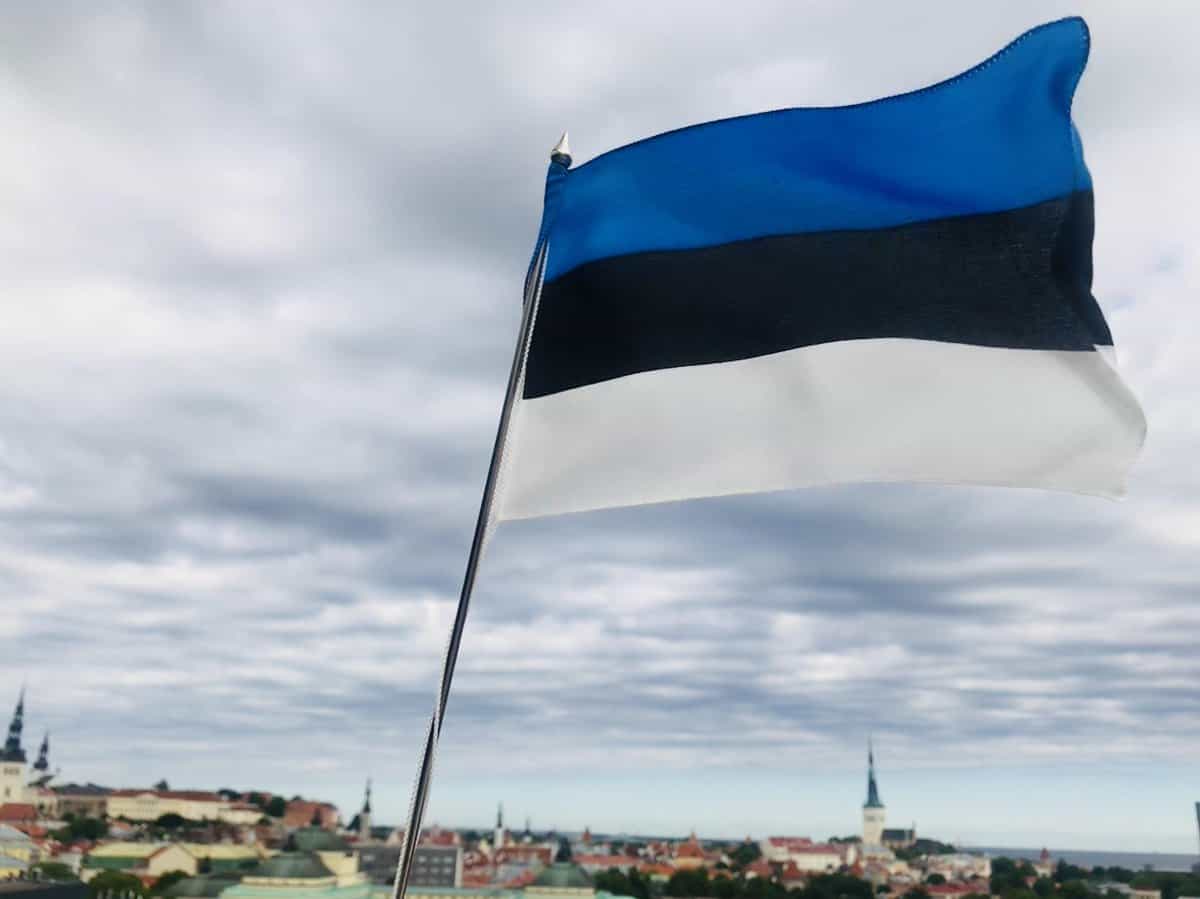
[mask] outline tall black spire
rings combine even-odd
[[[21,744],[21,739],[23,723],[25,691],[22,687],[14,714],[9,727],[7,738],[0,760],[8,762],[26,762],[26,756]]]
[[[366,782],[364,801],[362,812],[369,815],[371,811],[371,781],[369,777]]]
[[[46,773],[49,769],[48,755],[49,749],[49,737],[48,730],[45,734],[39,750],[39,754],[37,759],[33,765],[33,769],[42,773]]]
[[[864,808],[884,808],[883,804],[880,798],[875,776],[873,756],[873,748],[869,740],[868,749],[868,788],[867,799],[864,804]]]

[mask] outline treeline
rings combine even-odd
[[[1177,899],[1188,896],[1200,896],[1200,876],[1193,874],[1166,872],[1136,872],[1127,868],[1098,866],[1089,870],[1060,860],[1049,877],[1039,877],[1033,867],[1027,862],[1001,857],[992,860],[991,894],[1006,899],[1093,899],[1100,895],[1105,899],[1127,899],[1123,893],[1115,889],[1103,889],[1104,882],[1128,884],[1134,887],[1160,890],[1164,899]],[[1036,878],[1030,886],[1029,878]]]
[[[759,877],[747,878],[740,876],[711,876],[704,868],[675,871],[665,883],[651,880],[632,868],[627,871],[611,868],[594,876],[594,884],[597,890],[640,899],[711,897],[715,899],[874,899],[874,890],[869,882],[849,874],[825,874],[812,877],[804,888],[788,888],[774,880]]]

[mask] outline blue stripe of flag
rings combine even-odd
[[[1081,18],[1068,18],[1033,29],[982,64],[953,79],[916,92],[848,107],[788,109],[708,123],[662,134],[602,155],[568,172],[551,232],[548,282],[586,262],[638,252],[706,247],[759,236],[891,227],[907,223],[1024,207],[1089,188],[1091,183],[1070,118],[1071,100],[1088,55],[1088,30]]]

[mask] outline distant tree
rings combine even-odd
[[[467,843],[476,843],[480,840],[480,836],[478,832],[474,830],[468,830],[463,833],[463,840]]]
[[[1053,874],[1053,880],[1061,884],[1070,881],[1080,881],[1085,880],[1088,876],[1088,872],[1082,868],[1068,863],[1064,860],[1060,859],[1055,866]]]
[[[108,834],[108,822],[101,818],[75,817],[66,823],[66,826],[52,833],[55,839],[67,843],[83,840],[97,841]]]
[[[1044,877],[1039,877],[1033,886],[1033,892],[1041,899],[1047,899],[1055,893],[1055,884],[1051,879]]]
[[[297,794],[297,795],[292,796],[291,801],[296,802],[303,801],[303,797]]]
[[[48,861],[40,861],[30,867],[29,872],[33,879],[49,881],[77,881],[78,877],[69,866],[60,862]]]
[[[925,882],[931,885],[941,885],[946,883],[946,879],[945,876],[936,872],[926,876]]]
[[[872,885],[867,881],[849,874],[836,873],[818,875],[811,878],[801,892],[801,899],[871,899],[875,895]]]
[[[930,894],[924,889],[920,887],[913,887],[903,894],[903,899],[930,899]]]
[[[320,808],[315,808],[310,822],[310,826],[319,827],[323,826],[323,821]]]
[[[133,875],[118,871],[106,870],[94,876],[87,884],[89,896],[93,899],[109,893],[116,895],[122,895],[128,893],[138,897],[143,897],[147,896],[147,891],[140,879]]]
[[[286,811],[286,801],[280,796],[275,796],[270,799],[264,807],[267,814],[275,818],[282,818]]]
[[[1127,884],[1131,883],[1137,875],[1136,872],[1130,869],[1117,866],[1107,867],[1100,866],[1094,869],[1094,873],[1099,877]]]
[[[1026,878],[1031,877],[1036,878],[1036,873],[1030,864],[1024,861],[1018,862],[1006,857],[999,857],[992,860],[992,872],[990,880],[990,890],[992,895],[1002,895],[1010,891],[1022,891],[1031,893],[1026,882]]]
[[[631,868],[624,872],[614,866],[605,871],[596,873],[593,879],[595,889],[605,891],[615,896],[630,896],[636,899],[651,899],[650,885],[648,881],[644,879],[636,869]]]
[[[252,791],[247,796],[247,802],[262,808],[266,806],[266,799],[260,792]]]
[[[678,870],[673,873],[665,885],[664,891],[667,896],[676,897],[698,897],[709,896],[709,878],[706,870],[702,868]]]
[[[172,812],[173,813],[166,813],[158,817],[155,821],[155,825],[164,829],[171,830],[179,829],[187,824],[187,820],[180,815]]]
[[[223,798],[230,801],[239,799],[241,794],[237,791],[230,788],[221,788],[216,792]]]
[[[1058,893],[1061,899],[1089,899],[1091,893],[1085,881],[1081,879],[1074,879],[1063,882],[1059,886]]]
[[[748,841],[740,844],[734,849],[729,854],[735,869],[743,869],[761,857],[761,849],[757,842]]]
[[[170,787],[168,781],[164,778],[159,781],[153,785],[153,789],[161,791],[169,791]]]
[[[187,879],[190,875],[181,870],[174,870],[165,873],[159,877],[151,889],[151,894],[159,896],[163,895],[172,886],[182,880]]]

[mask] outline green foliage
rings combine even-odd
[[[147,896],[147,891],[140,879],[132,875],[118,871],[105,870],[94,876],[87,884],[89,895],[93,899],[109,892],[119,895],[127,892],[140,897]]]
[[[1036,872],[1028,862],[1018,862],[1006,857],[999,857],[992,860],[992,874],[990,880],[990,890],[993,895],[1006,896],[1010,893],[1022,893],[1031,896],[1036,895],[1027,887],[1026,878],[1036,877]],[[1007,899],[1021,899],[1021,897],[1014,896]]]
[[[1036,895],[1033,891],[1026,887],[1006,889],[1001,895],[1002,899],[1037,899]]]
[[[261,793],[255,792],[250,792],[247,797],[247,802],[249,803],[265,809],[267,803],[265,798]]]
[[[925,882],[931,885],[941,885],[946,883],[946,879],[945,876],[936,872],[927,877]]]
[[[75,817],[66,822],[66,826],[53,832],[52,836],[57,840],[64,843],[68,843],[80,840],[97,841],[108,834],[108,822],[102,818]]]
[[[60,862],[48,861],[40,861],[31,866],[29,870],[31,877],[39,880],[52,881],[75,881],[79,879],[69,866]]]
[[[836,874],[823,874],[810,878],[806,887],[799,891],[799,899],[872,899],[874,894],[871,884],[867,881],[849,874],[834,873]]]
[[[274,796],[263,807],[266,813],[270,816],[276,818],[282,818],[286,811],[286,801],[280,796]]]
[[[1064,860],[1060,859],[1057,863],[1054,869],[1053,876],[1054,881],[1061,884],[1071,881],[1084,881],[1088,876],[1088,872],[1082,868],[1068,863]]]
[[[678,870],[673,873],[666,884],[664,892],[667,896],[678,897],[696,897],[709,896],[709,878],[706,870],[701,868],[690,870]]]
[[[951,844],[925,838],[918,838],[912,846],[900,849],[894,850],[897,857],[906,861],[912,861],[923,856],[949,854],[956,852],[956,848]]]
[[[1098,866],[1093,869],[1093,875],[1104,880],[1110,880],[1128,884],[1132,882],[1138,873],[1130,869],[1117,866],[1108,867]]]
[[[649,880],[645,878],[634,868],[630,868],[626,873],[614,867],[594,875],[593,880],[596,889],[606,891],[615,895],[636,897],[634,899],[652,899],[651,886]]]
[[[728,853],[734,869],[743,869],[761,857],[761,849],[756,842],[744,842]]]
[[[153,790],[164,791],[169,791],[170,787],[168,782],[166,779],[162,779],[153,785]]]
[[[162,896],[172,886],[182,880],[187,879],[190,875],[181,870],[173,870],[160,876],[154,885],[151,890],[151,894]]]
[[[1089,899],[1091,894],[1085,881],[1081,879],[1071,879],[1059,884],[1059,896],[1063,899]]]
[[[164,829],[171,830],[179,829],[187,824],[187,820],[177,813],[167,813],[158,817],[155,822],[155,825]]]
[[[1039,877],[1033,887],[1033,892],[1041,899],[1047,899],[1055,893],[1055,884],[1051,879],[1044,877]]]
[[[1137,888],[1157,889],[1161,891],[1163,899],[1177,899],[1181,896],[1200,896],[1200,873],[1164,872],[1145,871],[1137,874],[1133,879],[1131,885]]]
[[[930,894],[924,889],[920,887],[914,887],[903,894],[903,899],[930,899]]]

